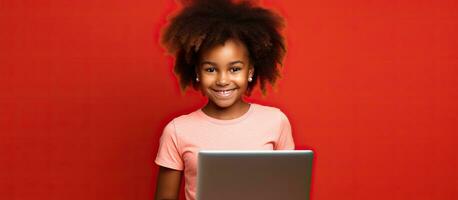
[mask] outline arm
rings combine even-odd
[[[281,130],[279,138],[278,138],[276,146],[275,145],[275,150],[294,150],[295,148],[294,140],[293,140],[291,127],[290,123],[288,119],[284,113],[281,113],[281,121],[282,119],[281,126]]]
[[[156,191],[155,196],[155,200],[177,200],[179,196],[179,191],[181,182],[182,172],[182,171],[172,169],[160,166],[157,178]]]

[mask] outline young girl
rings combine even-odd
[[[294,149],[294,144],[288,119],[279,109],[246,102],[243,97],[250,94],[255,85],[259,82],[262,92],[266,92],[266,83],[274,84],[279,75],[278,65],[281,65],[283,57],[286,51],[283,38],[279,31],[283,24],[282,18],[267,9],[255,6],[246,0],[235,3],[230,0],[190,0],[179,14],[172,18],[162,37],[162,42],[171,54],[175,56],[175,73],[179,78],[182,89],[192,86],[208,98],[208,102],[204,107],[189,114],[177,117],[167,124],[161,137],[157,157],[155,161],[160,167],[157,180],[156,199],[178,199],[181,178],[184,170],[185,184],[185,194],[187,200],[194,200],[196,195],[197,155],[200,150],[269,150]]]

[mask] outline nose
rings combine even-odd
[[[216,81],[216,85],[220,86],[224,86],[228,84],[229,82],[228,78],[229,78],[227,74],[223,72],[222,72],[218,74]]]

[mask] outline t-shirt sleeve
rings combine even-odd
[[[167,124],[163,131],[162,135],[160,139],[159,147],[157,155],[155,162],[157,165],[177,170],[183,170],[184,166],[183,161],[179,149],[178,140],[173,120]]]
[[[285,114],[281,113],[281,131],[276,145],[275,150],[294,150],[295,146],[294,141],[292,135],[291,126],[289,121]]]

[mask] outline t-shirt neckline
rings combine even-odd
[[[237,123],[244,120],[245,119],[252,113],[255,108],[255,104],[251,103],[249,103],[250,106],[248,110],[242,115],[240,117],[228,120],[216,119],[218,118],[211,117],[206,114],[202,111],[202,108],[197,111],[199,112],[197,112],[200,116],[204,118],[204,120],[209,121],[213,123],[220,124],[232,124]]]

